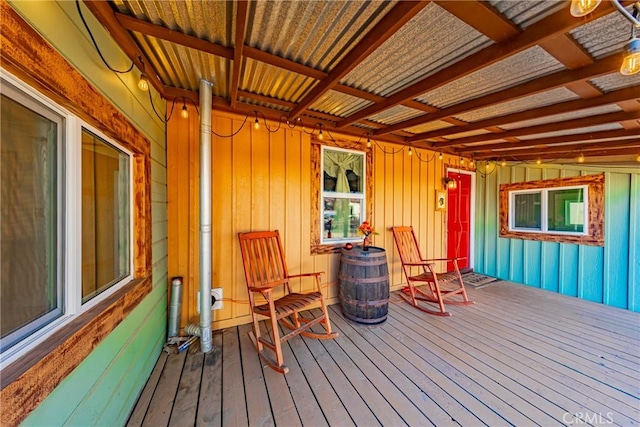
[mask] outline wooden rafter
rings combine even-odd
[[[484,152],[494,152],[494,150],[516,150],[525,147],[548,147],[554,144],[563,144],[571,142],[579,142],[582,144],[589,144],[598,143],[603,140],[617,138],[628,138],[637,136],[638,132],[633,130],[621,129],[611,130],[577,134],[564,135],[551,137],[522,140],[515,142],[501,142],[490,144],[474,145],[457,148],[456,152],[474,157]]]
[[[588,127],[602,124],[613,123],[628,120],[634,120],[640,118],[640,111],[626,112],[618,112],[610,113],[564,121],[520,128],[507,131],[501,134],[487,134],[455,139],[447,142],[435,143],[432,145],[437,148],[452,146],[462,145],[487,141],[493,141],[497,139],[503,139],[507,137],[515,137],[524,135],[539,134],[574,128]]]
[[[393,125],[376,131],[376,135],[380,135],[411,127],[481,108],[539,93],[563,86],[571,82],[582,81],[611,73],[619,69],[619,55],[612,55],[585,67],[575,70],[564,70],[532,80],[514,87],[459,103],[435,113],[423,115]]]
[[[486,36],[496,42],[500,42],[521,33],[519,27],[514,24],[492,7],[490,3],[483,1],[474,0],[472,1],[435,1],[438,5]]]
[[[453,65],[428,76],[416,83],[401,90],[379,103],[361,110],[355,113],[338,123],[339,128],[346,126],[359,120],[384,110],[455,80],[529,48],[548,38],[565,33],[589,21],[596,19],[613,11],[613,6],[607,3],[602,5],[589,15],[579,20],[572,17],[565,8],[533,24],[515,36],[496,44],[489,46]]]
[[[375,25],[372,30],[368,33],[331,69],[326,78],[316,85],[298,104],[291,112],[291,118],[295,119],[323,94],[332,87],[344,76],[352,70],[372,53],[399,29],[425,7],[430,1],[418,1],[414,2],[400,2]]]
[[[237,2],[236,19],[235,47],[234,51],[232,76],[230,84],[230,104],[232,108],[235,107],[242,64],[245,31],[247,18],[248,6],[248,2],[246,1],[242,0]]]
[[[640,149],[640,139],[635,138],[626,140],[591,143],[585,143],[557,146],[547,146],[541,147],[537,146],[529,148],[523,148],[508,150],[474,153],[472,157],[476,160],[484,160],[499,157],[509,158],[513,156],[518,156],[525,151],[534,150],[538,153],[543,152],[547,154],[562,155],[582,153],[586,155],[592,151],[626,149],[633,148]]]
[[[421,140],[432,140],[437,137],[448,136],[456,133],[484,129],[489,129],[492,127],[527,120],[533,117],[537,118],[559,114],[567,113],[579,110],[598,106],[623,102],[634,102],[640,106],[637,101],[638,95],[638,91],[636,87],[630,87],[610,92],[597,98],[571,100],[538,108],[483,120],[469,124],[463,127],[455,128],[451,127],[423,133],[408,138],[408,142],[413,142]],[[493,129],[492,132],[497,132],[497,129]]]

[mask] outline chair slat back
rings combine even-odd
[[[247,285],[249,287],[263,287],[268,284],[288,277],[288,272],[283,252],[279,231],[264,231],[240,233],[238,234],[240,244]]]
[[[400,226],[396,227],[392,227],[394,238],[402,264],[419,263],[422,259],[422,258],[417,240],[414,232],[412,226]]]

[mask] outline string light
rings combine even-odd
[[[181,116],[183,119],[187,119],[189,116],[188,110],[184,101],[183,100],[183,104],[181,112]]]
[[[145,73],[141,73],[138,83],[138,88],[143,91],[148,91],[149,89],[149,82],[147,77]]]
[[[323,140],[324,138],[322,129],[322,125],[320,123],[319,128],[320,128],[319,131],[318,138],[319,140]]]
[[[543,162],[542,161],[539,157],[536,161],[536,164],[539,165]]]
[[[371,148],[371,142],[369,136],[367,136],[367,148]]]
[[[463,157],[460,157],[460,164],[463,165],[464,165],[465,160],[464,159]]]
[[[259,120],[258,119],[258,115],[256,111],[256,117],[254,123],[254,129],[257,130],[260,128]]]
[[[577,159],[577,162],[580,163],[584,163],[585,161],[585,157],[583,153],[580,153],[580,154]]]
[[[443,156],[441,152],[439,152],[439,157],[438,155],[440,161],[441,160],[443,159]]]
[[[411,156],[412,156],[412,149],[410,146],[408,150],[408,155]]]
[[[472,159],[470,159],[469,163],[470,167],[473,167],[474,165],[474,160]]]
[[[507,163],[505,162],[507,161],[503,159],[501,162],[501,166],[504,167],[505,167]]]

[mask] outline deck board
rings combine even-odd
[[[290,372],[284,377],[263,364],[247,336],[248,324],[214,332],[214,350],[205,356],[198,353],[162,354],[130,417],[128,425],[214,426],[241,425],[321,426],[326,425],[415,425],[460,426],[598,424],[596,420],[619,426],[639,426],[640,420],[640,314],[507,282],[497,282],[485,287],[468,289],[469,297],[478,303],[473,306],[448,306],[453,316],[444,318],[426,314],[401,301],[397,294],[391,294],[388,320],[378,325],[361,325],[343,318],[339,304],[329,307],[332,326],[340,335],[337,339],[322,341],[297,336],[283,345],[284,356]],[[306,316],[318,316],[318,310],[311,310]],[[576,417],[589,417],[586,423]]]

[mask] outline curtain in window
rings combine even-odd
[[[363,167],[362,156],[357,154],[356,154],[325,150],[324,167],[324,171],[330,176],[337,179],[336,188],[337,192],[349,193],[350,189],[347,174],[347,170],[350,170],[360,178],[362,175]]]

